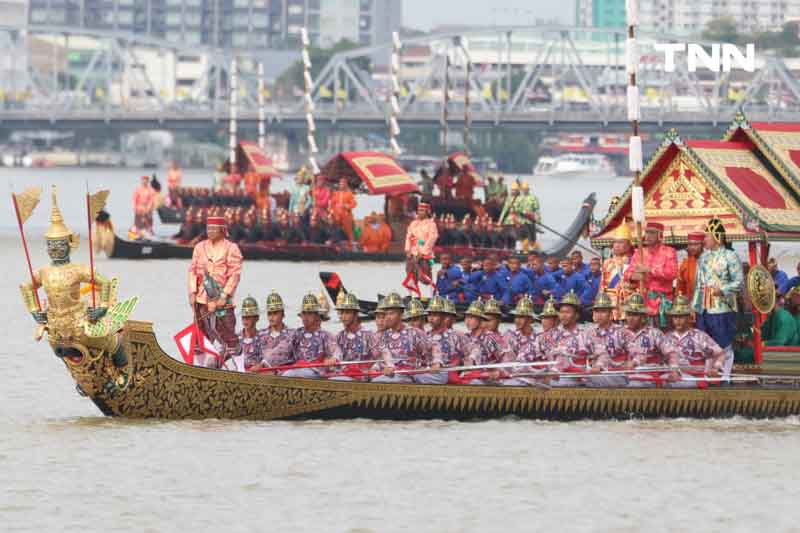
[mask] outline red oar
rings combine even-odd
[[[320,362],[299,362],[294,364],[260,368],[254,372],[263,373],[270,373],[302,368],[310,368],[333,367],[357,365],[361,365],[374,364],[383,360],[366,360],[364,361],[355,361],[337,362],[333,364],[329,364]]]

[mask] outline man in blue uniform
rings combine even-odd
[[[580,274],[585,278],[588,278],[590,268],[587,264],[583,262],[583,258],[582,253],[578,250],[574,250],[570,256],[574,271]]]
[[[587,276],[584,290],[581,294],[581,302],[583,306],[592,306],[595,299],[598,293],[600,284],[602,278],[601,263],[599,257],[594,257],[590,260],[589,267],[589,272]]]
[[[468,284],[476,290],[480,298],[486,300],[493,298],[496,300],[502,299],[506,288],[505,280],[500,272],[497,271],[497,267],[493,259],[490,257],[483,260],[483,269],[472,273],[469,278]]]
[[[509,272],[506,279],[506,289],[502,300],[505,305],[510,306],[514,306],[522,298],[529,295],[533,290],[533,283],[526,273],[522,272],[519,258],[515,257],[511,257],[508,261],[508,268]]]
[[[559,272],[554,274],[555,279],[557,284],[555,298],[560,301],[563,296],[573,291],[577,295],[583,294],[586,282],[585,277],[579,273],[574,271],[572,260],[564,258],[560,264],[561,268]]]

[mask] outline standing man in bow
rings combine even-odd
[[[673,284],[677,276],[678,271],[677,256],[675,249],[661,242],[664,227],[662,223],[648,222],[644,237],[644,259],[640,255],[640,249],[635,251],[631,260],[631,267],[626,270],[624,277],[625,281],[638,285],[644,285],[645,299],[649,316],[657,320],[656,324],[662,329],[667,327],[667,320],[666,311],[670,309],[672,305]]]
[[[433,249],[438,238],[438,230],[435,222],[430,216],[430,204],[420,202],[417,209],[417,218],[409,224],[406,232],[405,247],[406,259],[406,277],[403,283],[404,287],[421,297],[421,292],[419,286],[420,281],[428,285],[433,285],[430,261],[433,259]]]
[[[140,181],[140,185],[135,191],[133,197],[134,211],[135,215],[134,222],[134,227],[140,232],[146,231],[152,234],[153,222],[153,210],[155,209],[156,193],[150,185],[150,178],[147,176],[141,176]]]
[[[614,306],[612,313],[613,320],[617,322],[624,320],[623,304],[629,293],[628,283],[624,281],[624,274],[630,263],[631,255],[631,238],[629,225],[624,221],[614,233],[612,248],[612,255],[604,261],[602,269],[602,278],[599,290],[609,295]]]
[[[679,267],[676,289],[677,294],[683,295],[691,302],[693,298],[698,261],[703,251],[703,245],[705,237],[704,232],[692,232],[688,234],[687,256],[681,263]]]
[[[200,330],[211,340],[220,342],[225,348],[224,359],[238,355],[240,346],[236,328],[235,308],[233,298],[240,280],[243,257],[239,248],[235,243],[226,239],[226,226],[224,217],[209,216],[207,220],[207,239],[198,243],[194,248],[188,276],[189,301]],[[210,361],[212,365],[219,366],[220,361]]]
[[[713,218],[707,223],[704,243],[705,251],[699,260],[692,302],[692,306],[697,315],[697,327],[711,336],[718,345],[724,349],[725,355],[723,373],[724,377],[729,377],[734,360],[733,341],[736,331],[737,297],[743,286],[744,278],[741,261],[735,252],[726,248],[724,226],[718,218]]]

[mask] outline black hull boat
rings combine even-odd
[[[86,351],[83,356],[63,359],[81,392],[89,397],[105,415],[130,418],[175,419],[343,419],[360,418],[398,420],[420,420],[429,419],[466,420],[508,417],[560,420],[674,417],[774,417],[800,414],[800,373],[787,382],[770,385],[738,385],[689,390],[649,389],[545,388],[493,386],[383,384],[288,378],[262,374],[208,369],[190,366],[166,354],[158,344],[150,322],[128,321],[125,326],[122,340],[130,357],[122,379],[106,360],[107,356]],[[123,384],[112,388],[106,386],[110,380]]]
[[[165,224],[182,224],[185,218],[185,210],[170,207],[161,205],[163,206],[157,208],[157,212],[159,216],[160,221]]]
[[[295,245],[279,245],[274,243],[265,242],[252,244],[240,243],[240,248],[246,260],[299,261],[324,261],[347,262],[353,261],[390,262],[404,261],[405,255],[401,253],[374,254],[357,251],[347,251],[335,246],[311,244]],[[108,239],[114,245],[105,249],[106,254],[111,258],[132,259],[191,259],[193,248],[191,244],[168,240],[126,240],[114,234],[113,239]],[[576,217],[570,225],[547,250],[541,250],[544,254],[562,257],[569,253],[586,229],[591,220],[592,211],[596,203],[595,193],[591,193],[583,202]],[[505,249],[478,248],[461,246],[437,247],[436,253],[450,252],[454,257],[482,257],[492,253],[503,259],[513,255],[513,251]]]

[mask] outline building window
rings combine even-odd
[[[201,44],[201,33],[195,31],[185,32],[185,42],[190,45],[196,45]]]

